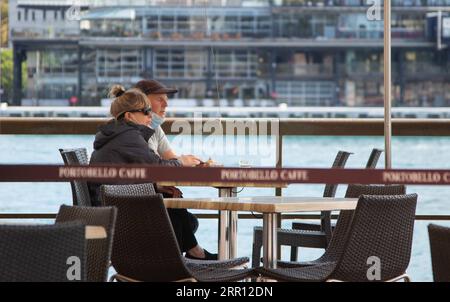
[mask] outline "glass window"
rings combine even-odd
[[[155,76],[158,78],[168,78],[172,77],[177,78],[204,78],[206,73],[207,66],[206,63],[207,53],[202,50],[191,50],[157,49],[154,56]]]

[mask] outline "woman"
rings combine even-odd
[[[189,159],[184,156],[170,160],[162,159],[154,152],[148,148],[148,141],[155,131],[148,126],[151,124],[151,108],[145,95],[136,89],[131,89],[127,91],[121,86],[116,85],[111,89],[110,94],[114,99],[111,105],[110,111],[114,119],[99,128],[99,132],[96,135],[94,143],[94,151],[92,154],[90,163],[94,164],[103,163],[120,163],[129,164],[134,163],[157,164],[169,166],[180,166],[189,164]],[[197,241],[189,221],[188,211],[182,209],[167,209],[181,250],[186,253],[186,257],[196,259],[217,260],[217,254],[211,254],[200,246]],[[99,198],[99,184],[91,184],[89,185],[94,196],[94,202],[100,205]]]

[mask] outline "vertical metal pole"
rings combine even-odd
[[[237,226],[238,214],[236,211],[232,211],[220,210],[219,213],[218,241],[218,256],[219,260],[223,260],[237,257]],[[219,197],[237,197],[236,188],[219,188]]]
[[[207,63],[206,82],[206,86],[205,97],[208,98],[212,98],[213,96],[212,84],[213,78],[213,69],[212,71],[213,61],[212,50],[206,49],[207,51],[207,60],[206,65]]]
[[[219,215],[218,242],[218,259],[220,260],[224,260],[229,259],[229,243],[227,231],[227,227],[229,223],[229,211],[219,211]]]
[[[438,50],[442,50],[443,49],[442,40],[442,11],[440,10],[438,11],[437,22],[437,48]]]
[[[278,248],[277,233],[277,213],[263,213],[263,266],[266,268],[277,268],[277,258],[278,260],[277,253]]]
[[[282,168],[283,164],[282,163],[283,159],[282,155],[283,149],[283,133],[281,133],[280,124],[279,129],[277,134],[276,132],[276,168]],[[281,187],[279,188],[275,188],[275,195],[278,196],[282,196],[282,189]],[[281,124],[281,122],[278,123]]]
[[[77,56],[78,62],[78,86],[77,88],[78,106],[86,105],[86,104],[82,98],[83,73],[82,50],[81,46],[78,46]]]
[[[238,220],[238,212],[236,211],[229,211],[229,258],[232,259],[237,257],[237,249],[238,243],[237,234],[238,224],[237,226]]]
[[[283,149],[283,135],[281,127],[281,122],[279,122],[278,133],[276,133],[276,141],[277,139],[276,146],[276,168],[282,168],[283,166],[282,162],[283,160],[283,155],[282,157]],[[281,212],[277,214],[277,221],[276,226],[277,228],[281,228],[282,221],[282,217]],[[282,188],[276,188],[275,191],[275,196],[282,196]],[[277,246],[276,248],[278,257],[281,257],[281,247]]]
[[[2,66],[1,57],[2,39],[2,33],[3,35],[2,28],[2,19],[1,8],[1,4],[0,7],[0,104],[1,102],[1,98],[3,93],[2,88],[1,82],[2,76],[2,72],[1,68]]]
[[[391,0],[384,0],[384,116],[385,120],[384,124],[385,146],[385,169],[392,169],[392,159],[391,144],[392,130],[391,111],[392,85],[391,76]]]

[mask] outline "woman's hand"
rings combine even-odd
[[[181,155],[181,156],[177,158],[180,160],[183,166],[190,167],[199,165],[202,161],[200,159],[193,155]]]
[[[172,198],[181,198],[182,196],[182,192],[177,188],[173,186],[161,186],[157,185],[157,189],[156,187],[158,193],[164,193],[168,195],[171,195]]]

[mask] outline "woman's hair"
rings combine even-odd
[[[123,114],[128,111],[141,109],[146,107],[150,107],[150,103],[145,95],[138,89],[133,88],[126,91],[122,85],[115,85],[111,87],[108,96],[113,99],[113,102],[111,103],[110,112],[112,116],[116,119],[123,117]]]

